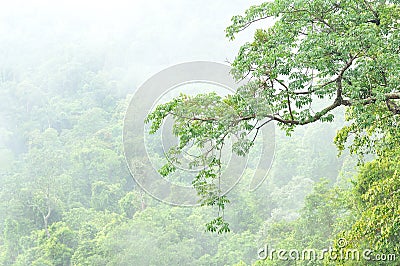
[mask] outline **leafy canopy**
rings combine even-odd
[[[182,95],[165,104],[159,106],[147,117],[146,122],[151,122],[151,133],[157,132],[166,116],[172,116],[174,120],[173,132],[179,139],[180,143],[169,151],[170,162],[160,170],[166,176],[175,170],[173,163],[179,163],[179,156],[186,147],[197,146],[204,149],[204,153],[192,161],[194,165],[206,166],[192,182],[200,196],[203,205],[217,206],[221,212],[229,199],[222,195],[216,181],[220,177],[221,161],[220,151],[229,138],[233,141],[233,151],[240,155],[245,155],[253,145],[256,136],[260,128],[273,121],[289,134],[298,126],[316,122],[331,122],[334,118],[334,110],[345,106],[347,124],[338,133],[334,141],[341,151],[351,135],[350,151],[361,156],[369,152],[378,152],[393,147],[400,141],[398,131],[400,108],[399,102],[400,96],[400,8],[399,1],[311,0],[278,0],[250,7],[243,16],[233,16],[231,25],[226,30],[227,37],[233,40],[239,32],[257,22],[261,26],[270,20],[274,25],[256,31],[252,42],[244,43],[232,65],[232,74],[237,81],[249,77],[250,81],[234,94],[224,98],[212,93],[193,96]],[[230,229],[218,213],[218,218],[207,226],[210,231],[224,232]]]

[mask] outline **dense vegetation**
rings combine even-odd
[[[400,137],[399,127],[400,101],[400,51],[399,47],[400,27],[400,7],[398,1],[295,1],[277,0],[248,8],[244,16],[234,16],[226,32],[228,38],[233,39],[242,31],[257,22],[274,19],[272,27],[257,30],[252,41],[243,45],[232,65],[232,74],[238,82],[249,77],[251,79],[234,94],[222,98],[212,93],[189,96],[183,94],[167,103],[159,105],[146,119],[152,126],[151,134],[157,132],[165,119],[170,116],[174,119],[173,133],[179,138],[179,144],[171,148],[167,156],[171,158],[159,172],[163,175],[169,175],[175,171],[174,161],[179,161],[179,157],[186,148],[194,146],[202,149],[207,143],[210,147],[193,162],[208,167],[199,172],[192,183],[201,199],[202,205],[218,209],[217,217],[206,225],[209,231],[221,233],[231,231],[223,213],[229,200],[218,185],[221,178],[221,151],[228,140],[233,141],[232,150],[238,155],[246,155],[255,144],[259,130],[274,121],[289,135],[298,127],[318,122],[332,122],[335,117],[334,111],[345,108],[345,123],[337,133],[334,140],[340,152],[348,147],[351,153],[358,155],[359,165],[363,165],[355,181],[355,189],[348,197],[356,202],[347,208],[361,212],[350,222],[351,228],[342,228],[347,243],[338,238],[338,247],[368,247],[398,253],[400,215],[397,173],[399,165],[397,160]],[[377,155],[373,162],[364,164],[366,154]],[[324,230],[335,228],[333,219]],[[345,217],[338,212],[338,219]]]
[[[334,76],[351,54],[360,58],[360,68],[349,68],[349,74],[342,79],[348,80],[342,92],[343,100],[361,101],[347,106],[347,116],[343,118],[342,110],[311,116],[309,101],[312,97],[302,93],[294,97],[301,83],[291,84],[289,100],[298,101],[297,109],[289,109],[285,89],[275,100],[277,110],[288,123],[281,124],[288,134],[277,132],[276,158],[268,178],[255,193],[247,189],[253,169],[249,169],[240,184],[227,195],[231,203],[226,205],[224,219],[229,222],[231,232],[223,234],[206,233],[205,224],[215,217],[217,211],[211,206],[192,208],[173,207],[150,198],[135,184],[127,168],[122,149],[122,120],[132,92],[128,71],[120,68],[104,68],[104,50],[92,51],[84,44],[65,47],[37,56],[33,53],[22,60],[16,55],[1,67],[0,80],[1,118],[0,133],[0,265],[274,265],[293,265],[294,261],[258,260],[259,250],[266,245],[276,249],[322,249],[337,246],[341,237],[347,240],[346,248],[371,249],[376,253],[399,254],[400,246],[400,181],[399,117],[396,97],[385,98],[386,94],[398,94],[399,61],[398,27],[399,7],[382,1],[342,1],[345,10],[355,10],[338,20],[335,11],[326,13],[337,5],[336,1],[311,1],[313,12],[343,28],[348,33],[359,29],[357,45],[346,37],[329,45],[321,45],[336,32],[327,33],[323,22],[315,22],[318,43],[305,43],[320,49],[310,49],[316,54],[300,53],[292,62],[294,68],[308,56],[323,58],[302,67],[316,68],[323,75]],[[269,30],[257,31],[254,42],[246,44],[233,65],[239,77],[251,70],[256,78],[265,77],[265,70],[277,71],[275,79],[287,70],[283,65],[293,56],[294,34],[311,19],[300,12],[281,12],[294,7],[285,1],[276,1],[274,5],[267,4],[249,9],[244,17],[235,17],[228,31],[229,36],[246,27],[248,23],[265,16],[282,16],[282,21]],[[333,142],[337,129],[336,143],[342,148],[350,132],[356,135],[352,150],[361,155],[364,161],[351,157],[345,150],[339,158]],[[332,261],[326,260],[298,261],[296,265],[319,265],[328,264],[365,265],[365,261]],[[320,76],[317,96],[338,98],[336,87],[323,86],[325,76]],[[224,102],[235,106],[234,110],[252,112],[261,108],[241,109],[248,90],[244,90],[244,94]],[[280,67],[263,68],[273,59],[283,57]],[[1,46],[12,54],[13,43],[2,42]],[[377,13],[380,23],[359,23],[374,19]],[[364,147],[374,155],[370,159],[364,157]],[[271,44],[282,43],[271,55]],[[245,67],[253,66],[253,60],[260,64],[254,71]],[[250,124],[239,124],[235,130],[241,131]],[[387,37],[387,43],[376,37],[378,33]],[[302,82],[309,83],[308,77],[296,73],[301,76]],[[294,128],[305,121],[310,121],[309,125]],[[350,19],[351,24],[341,24],[343,19]],[[297,26],[286,32],[288,24]],[[332,123],[321,123],[332,120],[332,113],[336,116]],[[348,127],[343,127],[345,119],[349,120]],[[371,46],[367,54],[359,54]],[[386,79],[390,86],[380,84]],[[249,145],[244,139],[239,145]],[[204,136],[204,131],[199,130],[199,136]],[[251,90],[259,88],[252,83]],[[301,5],[309,1],[296,1]],[[398,265],[389,261],[387,265]]]

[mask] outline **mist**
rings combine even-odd
[[[231,232],[223,235],[207,232],[204,225],[217,215],[214,209],[207,207],[191,207],[173,206],[154,197],[136,182],[127,164],[123,147],[124,118],[133,95],[139,87],[159,71],[181,63],[196,61],[220,62],[227,65],[234,60],[241,46],[252,41],[255,29],[270,27],[271,21],[262,21],[238,34],[236,40],[230,41],[225,36],[225,28],[230,25],[232,16],[244,13],[246,9],[263,1],[218,0],[82,1],[7,1],[0,10],[0,265],[250,265],[258,261],[257,252],[265,243],[285,245],[280,240],[290,228],[317,221],[301,215],[320,201],[308,195],[321,195],[314,187],[330,189],[333,183],[344,183],[354,172],[355,159],[346,154],[339,158],[332,140],[344,117],[330,124],[315,124],[298,129],[289,137],[276,126],[273,161],[270,169],[257,169],[257,164],[252,161],[235,188],[230,191],[231,202],[224,212],[224,217],[230,222]],[[261,170],[268,174],[263,184],[255,191],[248,190],[252,177]],[[164,150],[149,140],[148,146],[155,151],[152,160],[160,162]],[[144,177],[150,174],[144,158],[134,161]],[[239,170],[237,164],[227,173],[234,177]],[[131,141],[143,144],[143,137]],[[260,152],[261,148],[256,145],[254,153]],[[318,227],[321,235],[325,227]]]

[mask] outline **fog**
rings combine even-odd
[[[125,161],[122,141],[123,121],[130,100],[136,89],[153,75],[166,68],[180,63],[193,61],[232,62],[241,46],[251,40],[256,27],[269,27],[269,21],[263,21],[241,33],[232,42],[227,39],[224,31],[234,15],[243,14],[246,9],[264,1],[222,0],[77,1],[3,1],[0,12],[0,265],[242,265],[256,262],[258,249],[268,241],[279,244],[280,235],[274,236],[275,228],[282,234],[299,217],[307,196],[322,177],[333,182],[352,172],[351,159],[347,161],[349,170],[339,178],[344,159],[337,159],[337,151],[332,142],[338,124],[316,125],[300,128],[290,138],[280,131],[276,133],[277,144],[272,169],[261,169],[270,175],[256,193],[248,190],[250,178],[260,169],[251,168],[245,173],[244,182],[230,192],[231,202],[224,214],[231,225],[231,233],[219,235],[205,231],[205,224],[215,217],[215,210],[206,207],[185,208],[168,205],[149,196],[134,181]],[[143,160],[136,162],[145,178],[148,173]],[[155,152],[154,161],[161,161]],[[160,148],[150,143],[156,151]]]
[[[145,78],[166,67],[177,63],[196,60],[207,60],[221,62],[233,60],[241,44],[250,39],[252,34],[251,30],[239,35],[236,41],[230,42],[225,36],[224,30],[230,23],[230,19],[233,15],[240,14],[251,4],[261,3],[261,1],[157,1],[118,1],[11,1],[3,4],[0,12],[1,24],[0,28],[1,44],[1,64],[9,66],[27,68],[37,68],[50,57],[55,55],[67,57],[75,56],[70,53],[90,53],[102,57],[103,68],[108,69],[118,67],[130,72],[131,81],[133,86],[143,82]]]

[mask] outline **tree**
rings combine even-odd
[[[47,236],[50,237],[49,227],[53,218],[61,208],[61,203],[63,198],[67,198],[62,188],[68,188],[71,182],[71,177],[66,174],[63,174],[63,170],[68,168],[68,164],[65,159],[65,152],[62,148],[62,143],[55,129],[49,128],[43,132],[35,131],[32,134],[29,153],[27,155],[25,172],[28,178],[27,182],[29,185],[20,191],[27,196],[27,200],[26,204],[36,212],[42,223]]]
[[[245,155],[253,145],[260,128],[274,121],[289,134],[298,126],[318,122],[331,122],[334,118],[334,111],[342,107],[346,110],[346,119],[349,123],[338,132],[335,141],[340,150],[344,149],[348,138],[352,136],[351,151],[361,156],[369,152],[378,152],[396,146],[400,140],[398,131],[400,108],[399,102],[400,96],[400,32],[399,28],[400,10],[399,1],[373,1],[301,0],[295,1],[277,0],[248,8],[244,16],[234,16],[226,32],[228,38],[234,39],[237,34],[253,24],[270,19],[275,22],[268,29],[259,29],[255,32],[254,40],[243,45],[232,65],[232,74],[238,81],[250,76],[250,81],[234,94],[222,97],[212,93],[193,96],[181,95],[169,102],[158,106],[145,120],[151,123],[151,133],[156,133],[168,115],[174,118],[173,132],[179,139],[179,144],[169,150],[170,161],[159,171],[164,176],[176,170],[172,162],[177,161],[183,150],[189,146],[207,147],[206,151],[193,161],[193,165],[208,166],[198,174],[192,183],[201,197],[201,204],[215,206],[221,211],[216,219],[208,224],[208,230],[222,232],[230,230],[222,214],[228,199],[222,195],[216,181],[220,178],[222,148],[229,138],[234,142],[232,149],[239,155]]]
[[[400,184],[399,180],[400,168],[400,153],[398,149],[385,152],[377,159],[362,166],[355,185],[352,192],[351,202],[354,204],[353,209],[357,219],[352,225],[350,229],[344,231],[340,236],[345,238],[349,244],[349,248],[353,247],[364,247],[389,254],[399,254],[400,248],[399,238],[400,236]],[[389,260],[388,265],[392,264]]]

